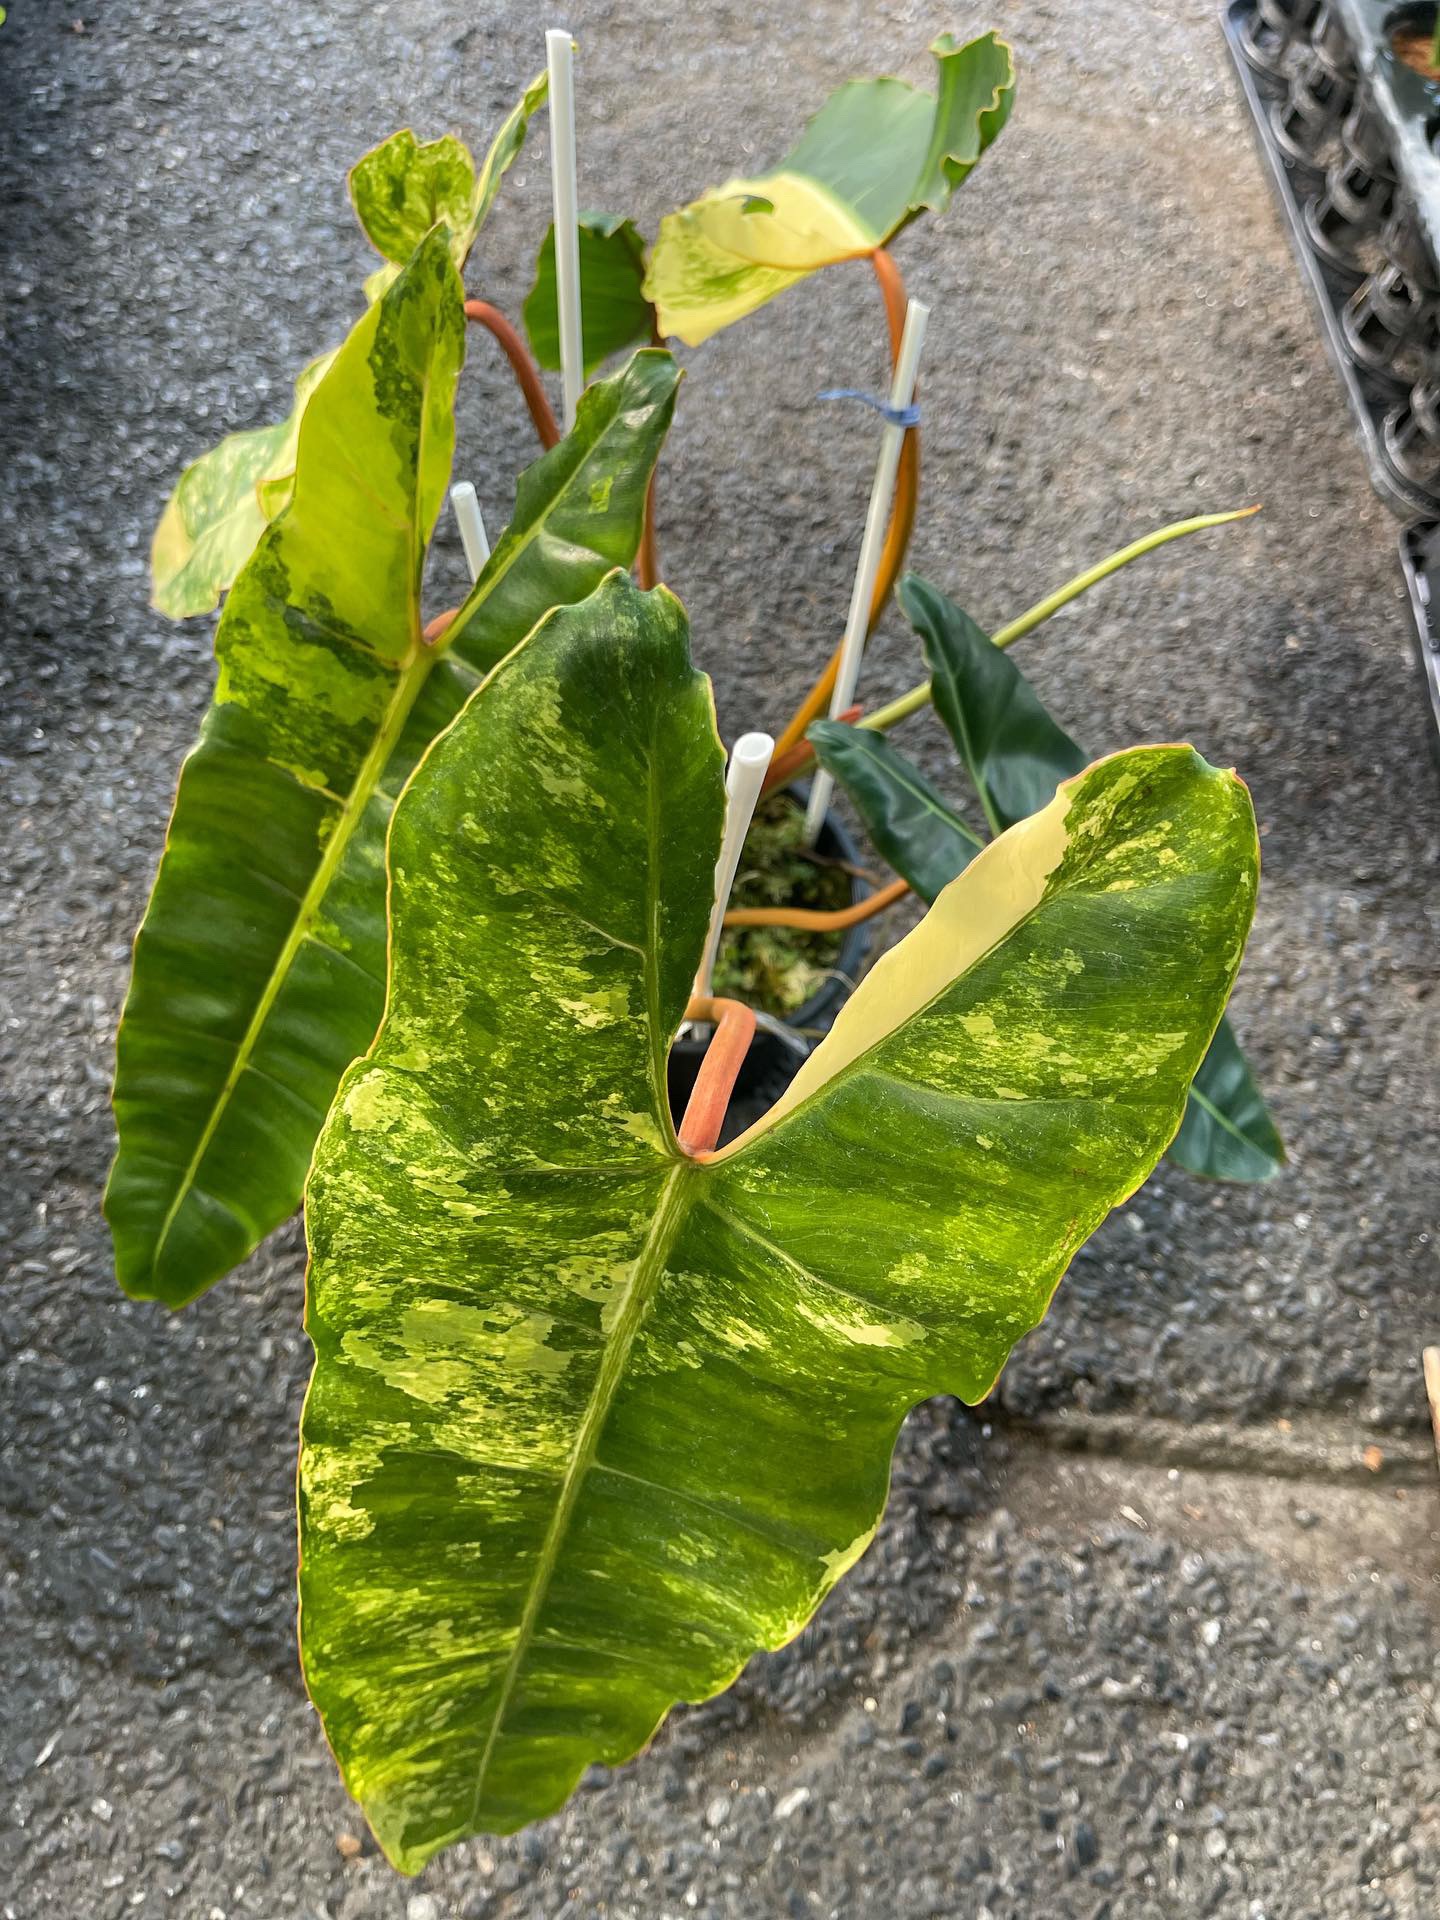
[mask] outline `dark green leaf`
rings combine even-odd
[[[650,477],[673,412],[679,374],[670,352],[653,348],[639,350],[618,374],[592,384],[583,396],[574,430],[520,475],[514,513],[446,639],[471,667],[488,673],[551,608],[585,598],[612,567],[631,565],[638,547]]]
[[[1228,1020],[1223,1020],[1196,1075],[1182,1125],[1167,1154],[1170,1159],[1198,1176],[1237,1182],[1260,1182],[1274,1177],[1286,1162],[1285,1148]]]
[[[911,572],[901,580],[898,598],[907,617],[919,632],[931,679],[933,704],[955,743],[993,831],[997,833],[1047,805],[1061,781],[1080,771],[1089,761],[1085,753],[1051,718],[1033,689],[1006,652],[996,648],[971,617],[928,582]]]
[[[919,633],[932,677],[932,700],[957,747],[993,829],[998,832],[1046,805],[1059,783],[1084,767],[1088,756],[1052,718],[1007,652],[997,649],[970,616],[929,583],[911,573],[899,585],[900,604]],[[1184,1123],[1169,1156],[1195,1174],[1218,1179],[1253,1181],[1271,1178],[1284,1162],[1284,1148],[1229,1024],[1223,1021],[1195,1082]]]
[[[825,719],[812,724],[807,735],[822,766],[832,774],[853,802],[878,852],[928,905],[980,850],[984,842],[944,802],[923,773],[880,733]]]
[[[651,341],[654,337],[654,311],[644,294],[644,243],[632,221],[615,215],[590,213],[580,215],[579,248],[583,361],[586,378],[610,356]],[[555,262],[554,223],[546,233],[536,264],[536,278],[522,311],[533,354],[541,367],[555,371],[561,368]]]

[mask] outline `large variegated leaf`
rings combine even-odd
[[[489,668],[555,603],[583,595],[638,547],[646,485],[672,410],[676,376],[670,356],[651,350],[585,395],[574,432],[522,476],[517,514],[441,644],[424,643],[419,595],[424,551],[448,479],[453,431],[452,400],[464,339],[461,291],[442,228],[436,229],[389,292],[360,321],[312,400],[301,426],[295,497],[237,581],[216,634],[220,676],[215,702],[184,769],[156,886],[137,942],[133,978],[119,1037],[115,1104],[120,1147],[106,1197],[121,1284],[133,1294],[182,1305],[242,1258],[297,1205],[311,1148],[341,1072],[372,1037],[384,999],[383,839],[393,802],[411,768]]]
[[[653,340],[655,333],[655,313],[644,293],[644,243],[632,220],[614,215],[587,212],[579,217],[578,232],[583,362],[586,378],[610,356]],[[523,306],[523,318],[532,352],[540,367],[558,371],[561,367],[554,231],[552,222],[537,255],[535,280]]]
[[[317,1356],[301,1433],[302,1649],[308,1682],[345,1775],[392,1860],[408,1871],[461,1835],[514,1828],[556,1809],[590,1761],[621,1762],[642,1747],[670,1706],[724,1688],[752,1652],[790,1639],[873,1535],[898,1424],[917,1398],[943,1391],[978,1401],[1090,1232],[1144,1178],[1171,1137],[1237,967],[1255,896],[1258,845],[1245,789],[1185,748],[1138,749],[1098,764],[979,856],[914,933],[876,966],[771,1115],[718,1156],[681,1153],[666,1102],[666,1061],[704,941],[722,817],[722,754],[678,602],[613,577],[587,602],[555,613],[509,657],[424,760],[396,810],[389,846],[391,935],[388,1010],[370,1053],[344,1075],[308,1182],[309,1326]]]
[[[1087,755],[1055,721],[1007,652],[995,647],[971,617],[928,582],[911,573],[899,585],[900,604],[921,636],[936,709],[953,739],[988,822],[997,833],[1046,805],[1062,781],[1087,765]],[[891,746],[879,751],[877,734],[824,721],[809,731],[819,757],[847,790],[882,855],[927,901],[973,857],[973,849],[954,831],[953,817],[919,768]],[[1182,1127],[1168,1151],[1171,1160],[1202,1177],[1251,1182],[1272,1178],[1286,1161],[1283,1144],[1227,1019],[1222,1021],[1196,1077]]]
[[[177,619],[214,610],[252,553],[263,531],[291,499],[300,420],[312,392],[336,357],[334,348],[307,365],[297,380],[292,413],[274,425],[232,434],[185,469],[157,527],[151,551],[152,601],[157,610]],[[350,172],[350,193],[361,226],[387,262],[365,281],[365,297],[372,305],[395,283],[401,269],[437,222],[448,227],[456,267],[462,269],[499,188],[500,180],[520,150],[531,118],[547,97],[547,79],[542,73],[530,84],[497,133],[478,175],[468,149],[452,136],[421,144],[408,129],[394,135],[363,157]]]
[[[830,96],[789,155],[767,174],[730,180],[662,221],[645,285],[663,333],[695,346],[822,266],[874,253],[924,209],[941,210],[1003,126],[1012,107],[1015,77],[1011,49],[997,34],[988,33],[960,47],[948,33],[932,44],[939,84],[934,95],[891,77],[848,83]]]

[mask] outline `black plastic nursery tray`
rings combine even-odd
[[[1440,87],[1398,57],[1391,40],[1398,24],[1433,30],[1434,5],[1397,5],[1395,0],[1230,0],[1222,19],[1261,152],[1356,422],[1377,492],[1408,522],[1399,543],[1415,618],[1421,667],[1435,724],[1440,729],[1440,662],[1431,610],[1440,583],[1440,252]]]
[[[1440,586],[1440,522],[1431,521],[1408,526],[1400,536],[1400,555],[1407,582],[1416,633],[1419,658],[1436,730],[1432,741],[1440,755],[1440,607],[1436,588]]]
[[[1406,518],[1440,512],[1440,417],[1429,412],[1440,393],[1430,375],[1440,376],[1440,280],[1425,200],[1440,212],[1440,160],[1423,136],[1426,125],[1440,122],[1440,92],[1380,49],[1389,43],[1382,25],[1400,10],[1382,0],[1233,0],[1224,13],[1225,29],[1261,149],[1330,350],[1356,417],[1377,491]]]

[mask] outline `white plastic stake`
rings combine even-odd
[[[875,589],[905,430],[887,421],[883,430],[837,674],[829,709],[832,719],[845,711],[852,703],[866,637],[869,612]],[[909,300],[889,397],[890,408],[901,411],[911,405],[930,308],[913,299]],[[823,769],[816,769],[805,819],[806,844],[814,844],[833,793],[833,778]]]
[[[707,998],[711,993],[714,965],[723,928],[723,921],[744,843],[774,750],[774,739],[766,733],[750,732],[741,736],[732,747],[726,778],[727,807],[722,845],[716,868],[714,903],[704,953],[695,978],[694,996]]]
[[[580,294],[578,210],[572,39],[568,29],[551,29],[546,35],[556,269],[564,422],[567,434],[573,426],[579,399],[584,386]]]
[[[491,552],[475,487],[470,482],[459,482],[450,488],[450,498],[453,511],[458,525],[472,583],[478,578],[489,558]]]

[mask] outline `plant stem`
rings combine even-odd
[[[897,476],[893,506],[868,620],[867,634],[873,632],[883,614],[908,549],[918,504],[920,473],[920,430],[914,427],[905,434]],[[776,760],[802,743],[806,728],[821,715],[833,691],[841,653],[838,644],[826,667],[777,740]],[[906,309],[906,292],[902,276],[888,252],[881,247],[869,256],[885,304],[892,368],[898,356]],[[778,783],[773,767],[766,788]]]
[[[560,427],[544,389],[540,373],[518,332],[499,310],[489,303],[478,300],[465,300],[464,311],[467,319],[486,328],[498,342],[504,352],[524,398],[542,448],[547,450],[556,445],[561,437]]]
[[[702,997],[691,999],[686,1011],[686,1020],[717,1023],[716,1031],[702,1061],[676,1137],[683,1152],[695,1156],[714,1150],[736,1079],[757,1027],[754,1010],[737,1001],[724,998]]]
[[[656,523],[659,458],[658,454],[647,490],[640,546],[636,558],[636,581],[643,591],[651,591],[658,583],[660,575]],[[666,345],[665,337],[660,331],[657,320],[652,312],[651,345],[663,349]]]
[[[781,927],[811,932],[843,931],[872,917],[892,905],[911,889],[904,879],[894,882],[847,908],[828,911],[824,910],[788,908],[736,909],[726,912],[723,922],[725,928]]]
[[[761,792],[767,792],[788,782],[796,772],[803,770],[813,757],[813,750],[808,741],[803,739],[781,756],[777,754],[772,760]],[[843,724],[855,724],[864,710],[856,703],[835,717]]]
[[[1256,506],[1228,512],[1201,516],[1169,524],[1122,549],[1077,576],[992,635],[992,643],[1003,651],[1090,588],[1133,561],[1174,539],[1253,516],[1261,509]],[[860,719],[858,725],[871,730],[885,730],[928,704],[932,691],[928,680],[879,710]]]
[[[653,470],[647,490],[641,540],[636,560],[636,576],[640,588],[645,591],[653,589],[659,581],[659,565],[655,523],[657,474]]]

